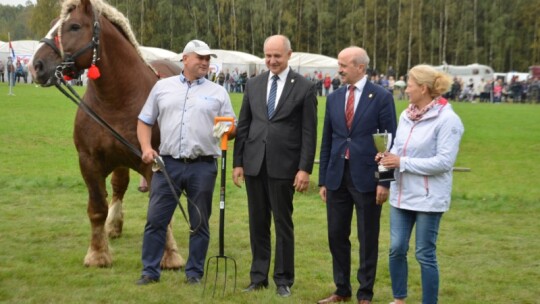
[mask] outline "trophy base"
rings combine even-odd
[[[380,182],[393,181],[395,180],[394,175],[394,170],[389,170],[387,171],[376,171],[375,174],[376,179]]]

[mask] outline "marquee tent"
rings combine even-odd
[[[217,74],[222,71],[225,73],[227,69],[231,72],[237,68],[239,73],[246,72],[250,75],[257,73],[257,66],[261,61],[262,59],[256,56],[251,54],[238,51],[234,51],[219,49],[213,49],[217,56],[217,58],[211,58],[211,69]]]
[[[177,53],[164,49],[153,47],[140,46],[140,48],[144,58],[149,61],[160,59],[167,59],[173,61],[179,61],[180,59]],[[29,40],[22,40],[18,41],[12,41],[13,49],[14,47],[16,57],[22,59],[29,60],[39,45],[39,41]],[[4,61],[10,56],[8,42],[0,41],[0,58]]]
[[[29,61],[36,49],[40,41],[30,40],[21,40],[17,41],[11,41],[17,60],[22,60],[26,63]],[[8,57],[12,57],[11,56],[9,48],[9,43],[7,42],[0,41],[0,59],[5,63]]]
[[[301,52],[293,52],[289,61],[289,66],[295,71],[303,75],[309,74],[308,75],[312,76],[314,71],[321,71],[324,75],[329,74],[332,78],[338,70],[338,66],[337,59],[323,55]],[[264,59],[261,59],[258,66],[260,70],[266,69]]]
[[[18,61],[25,62],[23,63],[27,64],[33,55],[39,43],[38,41],[30,40],[20,40],[18,41],[12,41],[11,43],[16,57],[15,62]],[[7,63],[7,59],[12,57],[11,51],[9,47],[9,43],[7,42],[0,41],[0,60],[5,64]],[[32,80],[31,75],[28,75],[27,79],[30,83]]]
[[[237,51],[218,49],[213,49],[218,58],[212,58],[210,63],[212,72],[218,75],[221,71],[226,72],[226,70],[232,71],[237,69],[239,73],[246,72],[250,75],[256,74],[267,69],[265,63],[264,59],[248,53]],[[311,75],[315,71],[321,71],[323,75],[328,74],[333,77],[337,71],[338,67],[337,59],[323,55],[300,52],[293,52],[289,64],[292,69],[302,74],[307,74]],[[140,47],[144,57],[148,60],[165,59],[173,61],[179,61],[182,55],[163,49],[148,47]]]
[[[314,71],[321,71],[325,74],[328,73],[332,76],[337,72],[338,68],[338,64],[337,59],[323,55],[300,52],[293,52],[289,61],[289,65],[296,71],[301,74],[310,73]]]
[[[165,49],[154,47],[140,46],[140,49],[142,54],[145,59],[145,60],[150,61],[162,59],[173,61],[180,61],[181,57],[176,53]]]

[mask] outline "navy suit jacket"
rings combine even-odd
[[[276,109],[272,118],[268,120],[267,111],[267,88],[269,73],[268,71],[248,80],[244,94],[242,106],[240,112],[235,141],[233,167],[243,167],[245,175],[255,176],[259,174],[264,160],[266,161],[267,175],[273,178],[293,179],[300,169],[311,174],[314,161],[317,139],[317,104],[316,91],[313,83],[294,71],[290,70]]]
[[[396,114],[393,96],[386,89],[367,81],[354,114],[351,130],[347,128],[345,118],[345,98],[347,90],[347,86],[342,87],[330,94],[327,98],[320,155],[319,186],[325,186],[329,190],[337,190],[341,184],[344,171],[346,147],[349,147],[349,163],[353,184],[358,192],[376,192],[377,182],[375,175],[378,166],[374,159],[377,152],[374,143],[372,134],[386,131],[395,135],[396,127]],[[389,188],[389,181],[381,184]]]

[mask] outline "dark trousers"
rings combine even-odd
[[[245,176],[246,187],[247,191],[252,262],[250,276],[252,283],[262,283],[268,286],[268,275],[271,258],[271,220],[273,215],[276,237],[273,279],[276,285],[292,286],[294,282],[294,226],[292,221],[294,188],[292,179],[276,179],[268,177],[264,162],[259,176]]]
[[[360,266],[357,273],[357,278],[360,284],[357,294],[357,298],[371,300],[373,296],[373,289],[375,281],[378,256],[378,243],[380,223],[381,206],[376,204],[376,192],[361,193],[356,190],[352,181],[348,162],[346,162],[343,179],[340,188],[334,191],[327,191],[327,212],[329,245],[333,262],[333,276],[337,289],[335,293],[341,296],[352,296],[352,289],[350,280],[351,266],[351,243],[349,239],[351,231],[351,224],[354,207],[356,211],[358,240],[360,244],[359,254],[360,258]]]
[[[185,191],[187,196],[189,218],[192,229],[196,229],[195,233],[190,234],[188,260],[185,268],[186,276],[201,278],[204,272],[204,265],[210,237],[208,221],[211,214],[212,201],[217,171],[216,161],[206,162],[202,161],[191,163],[185,163],[164,155],[163,159],[167,170],[177,190]],[[151,184],[151,191],[143,240],[142,251],[143,274],[155,278],[160,278],[160,264],[164,251],[166,239],[167,227],[177,206],[179,193],[171,193],[170,187],[163,173],[158,171],[153,176]]]

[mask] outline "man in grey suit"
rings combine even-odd
[[[277,287],[277,294],[283,297],[291,296],[290,288],[294,282],[294,227],[292,219],[293,207],[293,198],[295,190],[301,192],[307,190],[313,166],[316,147],[317,117],[317,107],[316,90],[314,84],[292,70],[287,63],[292,53],[289,39],[281,35],[267,37],[264,45],[265,61],[269,71],[248,80],[239,117],[234,148],[233,181],[238,187],[245,178],[248,201],[249,220],[252,261],[250,275],[251,283],[244,291],[249,292],[268,287],[268,275],[271,257],[271,220],[273,215],[276,235],[276,242],[273,279]]]

